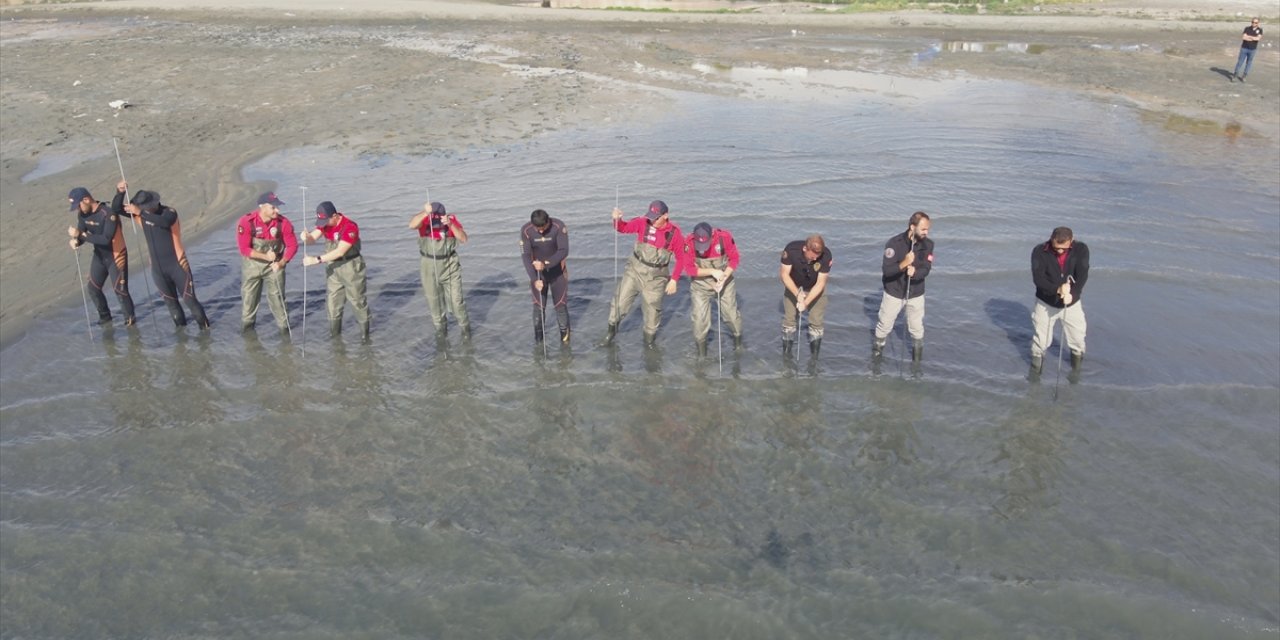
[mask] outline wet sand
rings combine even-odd
[[[832,15],[801,5],[766,5],[746,14],[593,11],[473,2],[378,0],[353,11],[337,0],[235,0],[211,10],[198,0],[117,2],[22,4],[4,0],[0,18],[3,70],[0,117],[0,343],[10,344],[51,308],[78,296],[75,266],[66,244],[66,191],[82,185],[106,200],[119,176],[111,138],[117,138],[132,187],[157,190],[181,215],[187,240],[227,227],[267,185],[243,183],[240,167],[283,148],[314,144],[357,154],[447,154],[464,148],[532,139],[544,132],[649,117],[669,107],[663,92],[677,90],[737,94],[743,88],[707,80],[693,64],[872,71],[906,77],[970,76],[1047,84],[1146,109],[1155,123],[1194,136],[1254,136],[1280,142],[1280,55],[1272,45],[1275,4],[1230,0],[1207,5],[1176,0],[1145,4],[1052,5],[1028,16],[954,15],[932,12]],[[1247,16],[1261,13],[1268,32],[1247,85],[1227,82]],[[133,258],[132,293],[141,301],[141,244],[126,230]],[[939,42],[959,44],[922,64],[911,64],[916,54]],[[834,57],[829,44],[835,34],[854,43],[843,57]],[[127,109],[108,105],[126,99]]]

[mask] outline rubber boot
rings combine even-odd
[[[371,319],[364,322],[359,323],[359,328],[362,339],[367,341],[370,337],[371,331]]]
[[[877,359],[882,358],[885,345],[885,340],[876,337],[873,341],[872,357]]]
[[[331,337],[336,337],[340,336],[342,329],[342,319],[330,319],[329,322],[329,332]]]
[[[923,348],[923,339],[913,339],[912,354],[912,362],[917,363],[922,362]]]
[[[612,345],[617,331],[617,324],[609,324],[607,328],[606,333],[599,346],[608,346]]]
[[[1031,358],[1031,363],[1028,378],[1029,381],[1034,383],[1039,381],[1041,376],[1043,364],[1043,355],[1033,355]]]
[[[707,341],[704,339],[702,340],[695,341],[697,352],[698,358],[706,358],[708,349]]]
[[[782,343],[784,356],[789,357],[794,356],[795,342],[795,334],[788,334],[784,333]]]
[[[657,350],[656,338],[656,334],[647,334],[647,332],[644,336],[644,345],[646,349],[653,350]]]
[[[809,341],[810,352],[812,357],[816,358],[819,354],[822,342],[822,338],[814,338]]]
[[[1068,376],[1068,380],[1070,384],[1074,384],[1078,383],[1082,369],[1084,354],[1072,350],[1070,357],[1071,359],[1071,369]]]
[[[741,351],[745,348],[743,336],[740,334],[732,335],[732,339],[735,351]]]
[[[472,330],[470,324],[462,326],[461,331],[461,335],[463,340],[467,342],[471,341],[472,335]]]
[[[534,330],[535,344],[540,344],[544,342],[544,333],[543,329],[541,325],[535,325]]]
[[[241,328],[241,333],[247,333],[252,331],[256,331],[256,324],[251,322],[243,322]]]

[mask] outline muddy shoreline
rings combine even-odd
[[[126,173],[134,187],[156,189],[182,214],[188,243],[253,208],[253,197],[268,185],[243,183],[240,168],[279,149],[316,144],[355,154],[431,154],[531,139],[549,131],[648,117],[669,107],[662,90],[735,92],[690,70],[693,63],[862,70],[916,78],[955,74],[1042,84],[1132,105],[1190,136],[1252,136],[1280,142],[1280,56],[1274,46],[1261,49],[1248,85],[1227,82],[1245,20],[1231,18],[1266,5],[1241,2],[1197,9],[1169,0],[1158,18],[1137,18],[1123,5],[1056,5],[1057,16],[960,16],[915,12],[842,16],[776,12],[740,15],[548,10],[483,3],[383,1],[350,13],[326,1],[233,4],[214,12],[183,1],[162,12],[144,2],[6,5],[0,13],[0,42],[4,47],[0,122],[0,343],[10,344],[47,311],[77,296],[75,264],[67,255],[65,192],[80,185],[106,200],[119,174],[111,139],[118,140]],[[937,43],[977,43],[935,56],[926,64],[910,64],[914,54]],[[141,248],[126,231],[133,258],[134,296],[140,298]],[[51,158],[70,168],[33,179],[22,179]],[[832,56],[832,39],[861,43],[841,58]],[[1185,19],[1189,11],[1214,12],[1222,20]],[[1020,47],[985,50],[984,43],[1036,46],[1034,54]],[[114,110],[112,100],[127,100],[131,106]]]

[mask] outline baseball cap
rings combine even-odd
[[[669,211],[667,205],[662,200],[655,200],[650,203],[646,217],[651,221],[656,220]]]
[[[326,220],[338,214],[338,212],[331,201],[323,201],[316,207],[316,216],[318,220]]]
[[[700,253],[706,252],[711,246],[712,229],[710,225],[704,221],[695,226],[693,236],[695,249]]]
[[[91,197],[90,191],[83,187],[76,187],[69,192],[70,206],[70,211],[76,211],[79,207],[80,202],[86,197]]]
[[[270,204],[278,207],[286,204],[278,198],[274,192],[266,192],[259,196],[256,204]]]
[[[436,215],[442,215],[446,214],[446,209],[444,205],[440,202],[431,202],[431,214]]]

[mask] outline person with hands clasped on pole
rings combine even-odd
[[[1031,376],[1033,380],[1041,373],[1044,353],[1052,343],[1054,323],[1062,322],[1065,342],[1071,353],[1072,381],[1078,378],[1084,355],[1087,326],[1081,298],[1089,270],[1089,249],[1085,243],[1074,240],[1072,229],[1065,227],[1054,228],[1050,240],[1036,246],[1031,253],[1031,267],[1036,299],[1032,315],[1034,335],[1030,346],[1031,364]],[[1060,353],[1064,345],[1059,344]]]
[[[181,327],[187,325],[187,318],[178,300],[185,302],[200,329],[210,329],[210,323],[202,305],[196,296],[194,282],[181,236],[181,226],[176,210],[161,203],[159,194],[153,191],[137,190],[129,202],[114,210],[117,215],[128,215],[141,221],[149,250],[157,288],[163,299],[176,326]],[[124,180],[118,184],[117,191],[124,194],[129,186]],[[124,201],[122,196],[113,201],[113,209],[117,201]]]
[[[570,324],[567,306],[567,286],[568,280],[566,262],[569,250],[567,229],[562,221],[551,217],[543,208],[531,212],[530,221],[522,227],[520,233],[521,257],[528,276],[533,297],[533,314],[535,341],[541,344],[544,340],[545,303],[549,298],[554,306],[562,345],[568,345],[570,340]]]
[[[447,332],[446,306],[460,327],[463,339],[468,341],[471,337],[471,328],[462,289],[461,266],[457,251],[457,244],[467,242],[468,236],[456,216],[447,214],[444,205],[439,202],[429,202],[409,221],[409,227],[418,231],[421,260],[420,277],[438,339],[443,339]]]
[[[304,257],[304,267],[322,263],[326,265],[327,307],[331,336],[336,337],[341,333],[345,303],[350,300],[363,338],[369,338],[371,321],[366,294],[366,267],[361,252],[361,244],[358,227],[354,221],[337,211],[332,201],[323,201],[316,208],[317,226],[314,230],[301,232],[301,240],[309,245],[323,238],[325,242],[325,251],[317,256]]]
[[[686,253],[685,270],[690,277],[691,317],[696,348],[699,357],[707,356],[707,338],[711,324],[710,309],[712,299],[718,300],[718,312],[729,328],[735,348],[740,350],[743,346],[742,329],[742,318],[737,306],[736,280],[732,277],[739,265],[739,254],[732,234],[726,230],[713,228],[705,221],[695,226],[693,233],[686,242]]]
[[[814,234],[805,240],[793,241],[786,245],[781,256],[780,279],[784,286],[782,330],[784,355],[790,357],[794,352],[799,327],[799,314],[808,311],[809,315],[808,336],[811,354],[817,356],[820,350],[827,297],[824,293],[833,261],[832,255],[821,235]]]
[[[113,320],[103,289],[109,278],[120,304],[125,326],[132,326],[136,323],[135,306],[128,288],[128,255],[118,215],[113,211],[121,209],[125,192],[118,188],[112,206],[96,201],[84,187],[77,187],[69,192],[70,210],[77,213],[74,225],[67,229],[73,251],[86,242],[93,246],[90,270],[85,287],[99,314],[99,324],[106,325]]]
[[[286,280],[285,267],[297,253],[298,247],[292,223],[278,209],[285,204],[272,191],[259,196],[257,209],[246,214],[238,221],[236,232],[238,249],[242,257],[242,331],[254,330],[264,282],[267,290],[267,300],[280,332],[289,332],[290,324],[285,300]]]
[[[607,331],[601,346],[612,345],[619,324],[631,310],[637,296],[641,296],[641,306],[644,318],[644,343],[647,348],[656,348],[656,334],[659,328],[664,295],[673,295],[677,290],[678,280],[685,269],[683,263],[686,253],[683,248],[684,239],[678,226],[670,220],[669,209],[663,201],[655,200],[650,204],[646,215],[623,221],[623,211],[615,206],[612,215],[615,230],[622,234],[635,234],[636,240],[633,251],[618,285],[610,308]]]
[[[929,274],[934,257],[934,243],[928,236],[931,225],[930,217],[924,212],[918,211],[910,216],[908,230],[890,238],[885,245],[882,264],[882,278],[884,290],[875,331],[872,354],[876,358],[881,358],[887,337],[891,332],[898,316],[905,306],[908,332],[913,339],[912,362],[921,362],[923,349],[925,301],[925,279]]]

